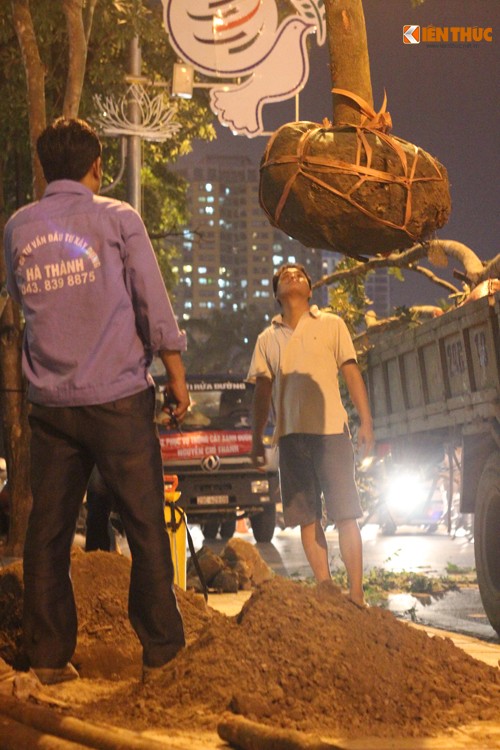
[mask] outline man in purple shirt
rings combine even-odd
[[[31,430],[31,469],[33,501],[24,550],[24,640],[30,664],[42,682],[49,684],[79,677],[70,661],[76,647],[77,619],[70,574],[70,550],[80,506],[94,463],[115,495],[132,554],[128,615],[143,647],[143,676],[146,680],[171,660],[185,643],[183,625],[173,590],[173,569],[163,511],[164,493],[160,447],[154,423],[154,388],[148,369],[154,354],[160,357],[167,371],[175,418],[181,422],[190,404],[180,352],[186,348],[185,334],[179,330],[144,224],[136,211],[126,203],[98,196],[102,173],[100,141],[91,127],[83,120],[59,118],[38,138],[37,149],[48,185],[42,199],[17,211],[6,224],[4,241],[8,292],[22,307],[26,323],[23,348],[23,369],[27,379]]]

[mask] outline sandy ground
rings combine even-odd
[[[223,715],[241,716],[268,728],[317,736],[342,748],[380,750],[413,748],[500,748],[500,647],[461,636],[453,640],[441,632],[410,626],[383,609],[358,610],[335,585],[313,586],[274,576],[253,591],[210,596],[208,606],[198,594],[177,592],[189,644],[152,685],[140,683],[141,660],[139,644],[125,614],[130,562],[120,555],[78,552],[73,556],[72,573],[79,618],[78,645],[74,660],[83,678],[77,681],[43,689],[44,695],[69,707],[62,712],[96,723],[110,724],[138,732],[143,737],[166,740],[165,746],[174,750],[215,750],[228,746],[217,736],[217,725]],[[0,656],[20,669],[20,605],[22,597],[22,577],[19,563],[0,572]]]

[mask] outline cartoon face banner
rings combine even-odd
[[[262,108],[266,103],[283,101],[293,97],[304,87],[309,75],[309,64],[306,46],[307,35],[316,33],[318,46],[325,42],[325,13],[323,0],[290,0],[297,11],[279,20],[276,0],[162,0],[164,7],[164,22],[171,46],[183,61],[191,65],[199,73],[210,78],[219,79],[210,90],[211,107],[221,123],[239,134],[253,137],[263,133]]]

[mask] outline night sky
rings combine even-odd
[[[438,238],[456,240],[469,245],[483,261],[499,253],[499,224],[498,177],[500,166],[500,90],[500,0],[428,0],[421,6],[413,8],[410,0],[364,0],[374,104],[376,111],[382,106],[384,87],[393,123],[392,134],[423,148],[439,160],[447,168],[451,185],[452,211],[449,223],[438,232]],[[308,83],[300,95],[300,119],[320,122],[332,114],[327,43],[319,49],[311,35],[310,74]],[[406,24],[445,26],[466,26],[493,27],[493,42],[479,42],[474,46],[407,45],[403,44],[402,28]],[[197,143],[191,156],[185,158],[191,162],[206,154],[229,153],[247,155],[258,163],[265,148],[266,137],[247,138],[235,135],[217,124],[217,140],[209,144]],[[445,291],[407,270],[404,284],[392,282],[392,304],[432,303],[446,295]],[[271,132],[284,123],[295,120],[295,103],[292,99],[287,103],[264,106],[264,125]],[[434,270],[452,281],[451,267],[444,272]]]

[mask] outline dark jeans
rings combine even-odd
[[[129,599],[129,618],[143,646],[143,663],[148,666],[160,666],[170,660],[185,643],[183,626],[173,590],[173,568],[163,512],[164,497],[161,452],[153,420],[154,394],[150,388],[132,396],[101,405],[74,407],[44,407],[34,404],[30,415],[31,435],[31,466],[33,506],[29,521],[24,554],[24,643],[32,667],[62,668],[71,658],[76,645],[77,629],[76,609],[70,575],[70,551],[79,510],[93,466],[97,465],[105,482],[114,493],[130,547],[132,559]]]
[[[97,493],[91,489],[87,489],[86,500],[86,524],[85,547],[86,552],[101,550],[102,551],[116,551],[116,546],[113,529],[110,521],[111,505],[111,495],[101,494]]]
[[[114,532],[110,519],[112,510],[116,511],[116,501],[113,494],[104,483],[96,467],[94,467],[87,487],[86,498],[86,528],[85,551],[116,551],[116,544]]]

